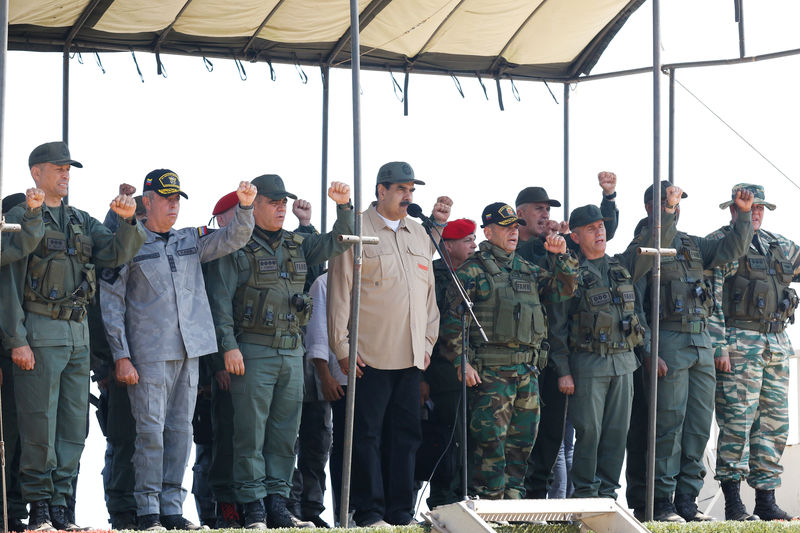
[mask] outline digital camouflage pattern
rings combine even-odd
[[[716,417],[720,430],[717,447],[716,479],[722,481],[745,480],[754,488],[768,490],[780,486],[780,476],[783,470],[780,461],[789,432],[788,409],[789,367],[788,358],[794,353],[786,330],[776,333],[767,333],[726,326],[721,303],[709,320],[709,330],[717,358],[726,347],[731,363],[731,372],[717,371],[716,401]],[[777,242],[793,266],[793,282],[800,281],[800,247],[785,237],[761,229],[755,234],[761,250],[750,244],[750,253],[768,250],[770,242]],[[724,280],[735,275],[739,267],[739,260],[735,260],[713,269],[712,283],[716,301],[722,303]],[[710,239],[722,239],[728,232],[728,226],[709,234]]]
[[[484,367],[480,371],[482,383],[470,391],[469,449],[470,453],[470,494],[489,499],[519,499],[524,497],[524,481],[528,457],[535,439],[540,415],[537,373],[532,366],[524,364]]]
[[[535,437],[539,419],[538,384],[534,350],[531,346],[492,344],[485,344],[475,327],[470,337],[470,362],[479,373],[482,383],[470,392],[470,492],[481,497],[494,499],[523,497],[526,465]],[[508,253],[486,241],[480,243],[478,253],[484,253],[484,260],[492,260],[504,272],[518,272],[528,268],[536,284],[535,290],[543,303],[556,302],[571,298],[577,284],[578,262],[572,255],[558,255],[553,273],[526,261],[513,252]],[[447,295],[448,308],[441,321],[440,340],[447,354],[461,354],[461,322],[459,308],[460,300],[456,288],[450,285]],[[492,286],[482,261],[473,256],[460,267],[457,274],[471,299],[476,302],[485,302],[492,297]],[[485,358],[495,353],[499,355],[510,353],[527,361],[510,364],[489,364],[474,355],[477,347]],[[491,339],[495,320],[482,320],[482,325]],[[460,356],[455,359],[456,366],[460,365]]]

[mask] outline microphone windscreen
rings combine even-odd
[[[412,203],[407,206],[407,214],[415,218],[419,218],[422,214],[422,210],[420,206],[418,204]]]

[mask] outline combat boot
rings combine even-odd
[[[192,522],[185,518],[180,514],[176,514],[172,515],[160,515],[160,521],[167,530],[175,530],[194,531],[206,529],[210,529],[206,526],[200,526]]]
[[[244,515],[243,524],[245,529],[252,529],[263,530],[267,529],[265,508],[261,499],[244,504]]]
[[[10,518],[8,521],[8,531],[13,532],[22,533],[28,530],[28,527],[18,518]]]
[[[734,481],[725,481],[721,482],[721,487],[725,500],[725,520],[740,521],[752,521],[760,519],[757,515],[753,515],[748,513],[745,506],[741,500],[740,493],[740,480]]]
[[[138,529],[141,531],[166,531],[166,529],[159,520],[159,515],[157,514],[138,515]]]
[[[74,523],[70,516],[69,510],[66,506],[52,505],[50,509],[51,524],[58,530],[67,531],[87,531],[92,528],[82,528]]]
[[[225,502],[218,502],[218,514],[216,524],[216,529],[241,529],[241,518],[235,503]]]
[[[119,512],[114,512],[110,513],[110,523],[113,530],[132,530],[137,529],[136,515],[134,511],[121,511]]]
[[[30,502],[30,514],[27,529],[31,531],[55,531],[49,513],[49,505],[47,501]]]
[[[684,518],[677,514],[676,510],[672,502],[668,499],[659,499],[654,501],[653,516],[653,521],[680,523],[685,523]]]
[[[714,518],[699,511],[695,498],[687,494],[675,494],[674,505],[678,515],[680,515],[686,522],[703,521],[714,521]]]
[[[794,518],[784,511],[777,505],[775,500],[774,489],[766,490],[760,489],[756,489],[755,503],[754,513],[762,520],[768,521],[777,520],[791,520]]]
[[[289,511],[286,504],[286,500],[282,495],[276,494],[270,494],[265,499],[267,519],[267,524],[269,528],[313,528],[314,524],[301,520]]]

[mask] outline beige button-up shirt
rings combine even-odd
[[[425,353],[430,354],[438,336],[439,312],[436,303],[432,257],[435,249],[422,226],[406,218],[401,220],[397,233],[388,227],[378,213],[374,204],[363,213],[362,234],[366,236],[378,236],[381,242],[377,245],[364,245],[363,254],[358,341],[358,354],[369,367],[385,370],[403,369],[415,366],[423,370]],[[350,249],[330,261],[328,280],[328,325],[330,346],[339,360],[349,356],[349,327],[353,271],[354,249]]]

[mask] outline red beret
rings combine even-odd
[[[461,239],[474,233],[476,229],[476,222],[463,218],[448,222],[442,233],[442,239],[449,240]]]
[[[223,196],[216,204],[212,213],[215,216],[225,212],[232,208],[238,204],[238,198],[237,193],[238,192],[234,191]]]

